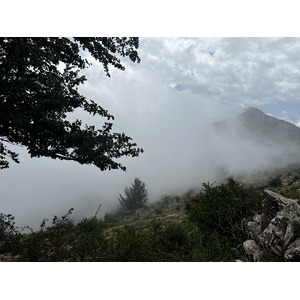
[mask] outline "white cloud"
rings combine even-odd
[[[295,125],[299,127],[300,121],[300,117],[298,117],[293,114],[289,113],[285,110],[282,110],[281,113],[282,114],[280,118],[281,119],[294,124]]]
[[[273,101],[288,100],[299,101],[296,94],[299,94],[300,64],[299,56],[295,55],[300,51],[299,39],[288,38],[284,39],[274,38],[223,38],[209,39],[203,38],[173,38],[169,39],[142,40],[141,45],[141,52],[143,68],[151,65],[163,76],[162,80],[168,85],[174,83],[178,86],[185,87],[177,91],[188,90],[203,97],[208,97],[234,103],[244,103],[248,105],[266,104]],[[158,58],[155,62],[148,57],[147,53],[151,53]]]

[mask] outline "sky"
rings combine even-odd
[[[113,132],[124,132],[146,151],[137,158],[124,158],[120,160],[127,168],[126,172],[114,170],[102,172],[93,166],[84,166],[74,162],[67,162],[43,158],[30,158],[25,148],[15,147],[20,154],[20,164],[11,163],[10,168],[0,172],[1,207],[2,213],[11,213],[15,216],[17,225],[37,227],[45,217],[51,219],[53,215],[62,216],[73,206],[73,217],[77,219],[94,215],[100,203],[102,206],[100,217],[117,207],[119,194],[137,177],[146,183],[150,201],[155,201],[165,194],[181,194],[192,188],[201,186],[202,182],[213,181],[217,175],[210,165],[214,159],[208,154],[221,147],[215,145],[213,150],[207,149],[205,137],[201,135],[202,129],[210,123],[238,115],[247,107],[256,107],[273,116],[300,125],[300,38],[148,38],[144,37],[140,39],[139,55],[142,63],[137,64],[127,60],[123,60],[126,70],[110,69],[111,78],[105,76],[101,65],[95,62],[84,72],[88,80],[80,88],[80,92],[86,97],[97,102],[115,117]],[[85,123],[101,126],[105,120],[76,112],[72,117],[82,118]],[[239,159],[219,154],[219,160],[234,160],[242,163],[234,166],[228,162],[227,167],[233,171],[243,166],[244,156]],[[252,166],[259,164],[257,156],[253,156]]]

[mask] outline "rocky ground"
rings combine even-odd
[[[252,221],[248,222],[249,236],[251,238],[243,243],[243,247],[248,261],[263,261],[271,257],[276,261],[290,261],[295,262],[300,260],[300,201],[298,200],[286,198],[281,195],[266,189],[265,194],[266,196],[262,204],[262,214],[254,216]]]

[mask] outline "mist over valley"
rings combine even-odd
[[[44,217],[51,219],[53,215],[63,215],[70,207],[74,208],[71,219],[76,220],[94,215],[98,205],[103,204],[99,215],[102,219],[105,213],[113,211],[119,208],[118,196],[123,193],[125,187],[130,185],[136,177],[144,181],[149,193],[149,202],[152,203],[167,195],[182,195],[193,189],[198,190],[203,182],[221,182],[231,176],[247,176],[257,172],[270,170],[298,162],[300,158],[300,128],[290,123],[272,117],[255,108],[237,108],[233,113],[225,115],[218,114],[217,122],[209,122],[210,118],[199,120],[199,125],[195,123],[186,125],[184,119],[171,125],[161,126],[159,130],[154,133],[150,127],[141,124],[134,135],[144,147],[145,152],[140,157],[133,159],[124,159],[124,164],[128,167],[126,172],[114,170],[100,173],[95,167],[79,165],[73,162],[64,162],[48,159],[26,159],[26,153],[21,150],[21,163],[1,173],[2,207],[3,213],[12,213],[16,218],[16,224],[23,226],[27,225],[37,229]]]

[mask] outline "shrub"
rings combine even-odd
[[[14,216],[10,214],[6,214],[0,213],[0,253],[13,252],[15,251],[19,242],[20,236],[20,234],[18,230],[15,225]]]
[[[111,222],[109,223],[116,221],[116,217],[111,213],[105,213],[104,217],[104,221],[107,222]]]
[[[22,239],[22,248],[20,260],[25,261],[80,261],[101,261],[106,260],[106,241],[103,234],[103,223],[95,217],[88,218],[84,218],[75,225],[70,222],[67,217],[72,212],[72,208],[66,215],[60,218],[54,217],[50,226],[46,225],[48,220],[44,219],[40,226],[40,230],[36,232],[33,232]]]
[[[269,181],[269,185],[272,187],[278,187],[282,185],[282,183],[280,177],[279,176],[272,179]]]
[[[35,232],[31,229],[32,233],[25,238],[21,241],[22,250],[20,251],[21,257],[20,259],[26,261],[62,261],[69,260],[70,256],[70,248],[75,238],[73,231],[73,224],[68,220],[68,216],[72,213],[73,209],[72,207],[68,212],[68,213],[61,217],[54,216],[52,220],[52,225],[47,226],[48,219],[44,219],[41,224],[39,231]]]
[[[73,256],[73,260],[84,261],[106,261],[107,242],[104,236],[103,231],[104,227],[102,222],[94,217],[89,218],[84,218],[79,221],[75,229],[75,241],[73,244],[72,254]]]
[[[192,198],[190,203],[185,207],[190,220],[196,222],[201,230],[209,234],[215,231],[231,239],[232,242],[236,245],[240,243],[245,238],[246,234],[245,226],[244,225],[246,218],[252,216],[260,211],[263,198],[263,193],[252,187],[245,187],[231,178],[228,178],[227,183],[214,187],[208,183],[203,185],[203,191]]]

